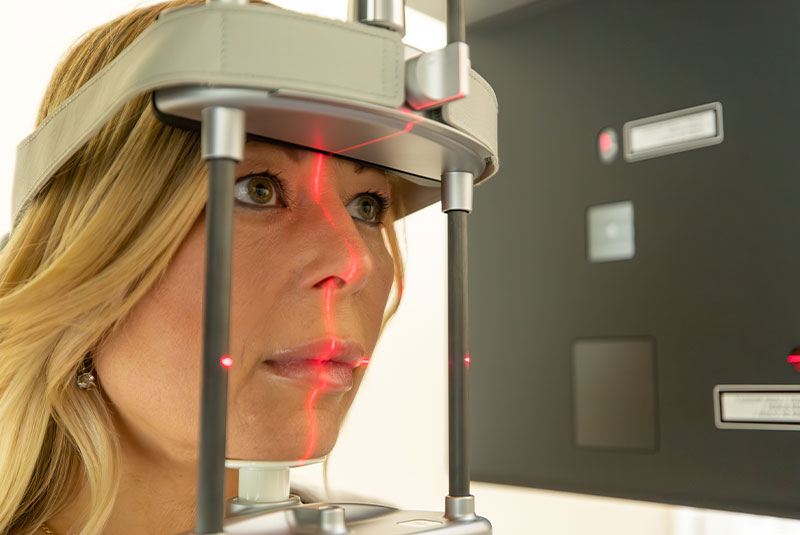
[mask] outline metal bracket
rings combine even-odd
[[[445,48],[425,53],[406,61],[406,97],[408,105],[415,110],[428,109],[455,100],[466,97],[469,92],[469,75],[470,69],[469,46],[463,42],[454,42],[449,44]]]
[[[473,200],[473,186],[474,176],[471,172],[455,171],[453,172],[446,172],[442,174],[442,211],[447,212],[454,210],[458,210],[468,212],[472,212]]]

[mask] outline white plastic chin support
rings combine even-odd
[[[285,461],[257,461],[226,459],[225,467],[229,469],[237,469],[239,473],[238,482],[238,495],[227,503],[227,511],[229,515],[253,511],[263,511],[301,504],[299,497],[290,495],[290,468],[320,463],[324,461],[325,457],[307,460]]]

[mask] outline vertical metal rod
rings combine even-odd
[[[468,282],[467,217],[472,208],[473,176],[470,172],[453,171],[442,173],[442,210],[447,213],[448,225],[448,394],[449,416],[449,488],[448,505],[454,506],[452,498],[470,496],[470,475],[467,439],[468,435],[468,371],[469,363],[468,340]]]
[[[470,492],[470,482],[469,459],[467,442],[468,424],[468,368],[467,364],[468,348],[467,244],[467,212],[456,210],[448,211],[448,292],[449,372],[448,380],[449,386],[449,496],[468,496]]]
[[[466,42],[465,29],[465,17],[464,0],[447,0],[447,43],[460,42]]]
[[[233,191],[235,162],[231,160],[208,160],[209,178],[209,195],[207,207],[206,255],[203,364],[201,410],[201,432],[199,450],[199,460],[196,531],[201,534],[222,533],[224,509],[224,470],[226,435],[227,385],[227,371],[220,363],[221,358],[228,353],[229,339],[231,254]]]
[[[224,492],[228,377],[226,368],[221,365],[222,357],[228,355],[229,343],[233,229],[234,175],[236,162],[242,160],[244,140],[244,112],[236,109],[218,107],[203,109],[202,134],[202,156],[208,163],[208,198],[206,208],[206,258],[203,336],[203,356],[198,466],[197,503],[195,534],[223,534],[225,498]]]
[[[470,475],[467,439],[468,435],[468,394],[469,390],[468,363],[468,340],[467,217],[472,208],[473,175],[465,172],[447,172],[442,175],[442,208],[448,215],[448,327],[449,349],[448,372],[449,428],[449,493],[447,505],[453,505],[453,498],[470,496]],[[447,0],[447,43],[466,42],[464,0]]]

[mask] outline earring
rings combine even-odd
[[[94,373],[94,364],[91,356],[91,352],[88,352],[85,356],[83,361],[77,372],[76,379],[76,383],[79,388],[85,390],[89,390],[96,387],[96,379]]]

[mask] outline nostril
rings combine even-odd
[[[341,277],[335,276],[330,276],[317,284],[316,286],[320,288],[326,289],[331,286],[335,289],[340,289],[345,285],[345,281]]]

